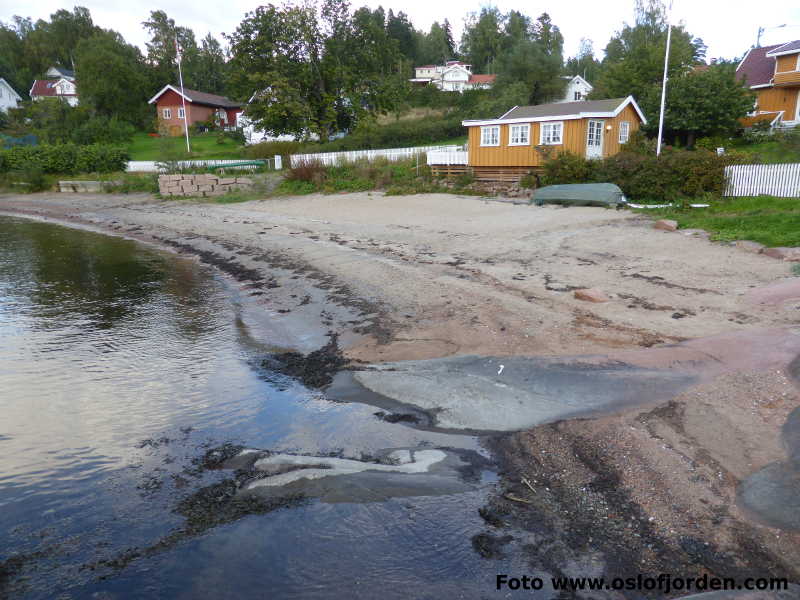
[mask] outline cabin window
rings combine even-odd
[[[580,91],[575,91],[574,94],[574,99],[575,101],[579,101],[582,99],[582,95]]]
[[[499,146],[500,130],[500,126],[485,126],[481,128],[481,146]]]
[[[563,122],[549,122],[547,123],[542,123],[540,129],[540,145],[558,145],[562,144],[563,130]]]
[[[510,139],[509,146],[530,145],[530,124],[522,124],[518,125],[510,125]]]
[[[178,118],[180,119],[184,119],[185,117],[185,111],[183,107],[179,107],[178,110]]]
[[[163,108],[165,109],[162,109],[162,118],[166,120],[171,119],[171,109],[167,108]]]
[[[619,143],[622,144],[626,143],[629,139],[630,131],[630,123],[626,121],[621,121],[619,127]]]

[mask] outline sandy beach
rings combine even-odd
[[[46,219],[152,242],[218,267],[270,318],[264,334],[275,347],[309,352],[326,344],[328,332],[337,333],[345,357],[360,366],[474,355],[486,357],[564,357],[565,362],[597,357],[649,369],[671,369],[687,376],[686,384],[631,404],[588,417],[544,419],[515,432],[490,435],[487,442],[504,471],[497,495],[483,513],[489,549],[507,524],[530,532],[523,547],[531,567],[559,573],[566,564],[623,575],[638,572],[800,578],[800,531],[751,513],[736,499],[741,482],[769,465],[787,461],[785,422],[800,405],[798,375],[800,294],[788,263],[692,235],[654,230],[650,219],[631,212],[591,208],[537,207],[456,195],[383,196],[380,192],[268,199],[236,204],[161,201],[147,195],[44,194],[0,197],[0,213]],[[594,304],[574,298],[575,289],[598,288],[611,299]]]

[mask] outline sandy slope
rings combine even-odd
[[[504,355],[599,354],[645,348],[729,332],[776,328],[792,330],[798,323],[800,297],[775,304],[757,304],[753,289],[790,280],[789,264],[679,233],[659,232],[639,215],[596,208],[539,208],[451,195],[393,197],[364,193],[276,199],[230,205],[154,201],[146,196],[77,196],[55,195],[0,197],[0,212],[46,216],[90,224],[141,239],[157,240],[197,254],[236,277],[246,292],[255,294],[278,327],[270,332],[276,343],[308,349],[321,345],[320,330],[340,331],[350,358],[373,362],[432,358],[459,354]],[[609,571],[675,569],[690,572],[778,574],[800,579],[800,535],[766,527],[735,507],[736,483],[772,461],[784,460],[779,430],[790,411],[800,405],[796,386],[784,376],[783,365],[762,363],[755,369],[720,373],[659,408],[634,409],[617,416],[549,424],[498,439],[495,449],[507,468],[504,491],[529,503],[498,499],[496,508],[506,519],[534,526],[571,518],[574,524],[597,524],[594,545]],[[554,545],[577,566],[585,556],[588,537],[570,531]],[[611,302],[595,305],[573,299],[573,289],[596,286],[611,296]],[[532,549],[531,565],[548,561]],[[247,268],[264,275],[259,281]]]

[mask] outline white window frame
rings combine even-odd
[[[481,133],[480,146],[485,147],[496,147],[500,146],[500,125],[490,125],[488,126],[481,126]],[[489,131],[496,130],[496,136],[490,136],[489,139],[491,141],[491,137],[495,137],[495,143],[487,142],[487,137],[486,133],[491,132]]]
[[[553,121],[551,122],[540,122],[540,145],[563,145],[563,129],[564,121]],[[549,129],[554,132],[546,136],[545,131]],[[555,130],[558,134],[556,139]]]
[[[162,111],[162,119],[167,120],[171,119],[171,109],[169,108],[163,108]]]
[[[621,145],[627,143],[630,137],[630,122],[626,121],[621,121],[619,125],[619,133],[618,140]]]
[[[530,145],[530,123],[526,124],[513,124],[509,125],[509,146],[526,146]],[[515,130],[520,134],[524,131],[524,136],[518,135],[517,141],[515,141]],[[524,141],[521,139],[524,137]]]
[[[185,111],[183,107],[179,107],[178,110],[178,119],[182,119],[181,120],[185,118]]]

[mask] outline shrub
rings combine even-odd
[[[326,172],[326,168],[321,164],[317,162],[300,162],[297,166],[289,167],[286,172],[285,179],[291,181],[298,181],[311,182],[315,183],[320,182],[324,179]]]
[[[544,165],[544,184],[604,182],[615,183],[620,187],[628,198],[661,202],[675,202],[710,194],[721,195],[725,184],[724,170],[726,166],[744,161],[742,155],[734,152],[719,156],[714,152],[699,150],[692,151],[668,149],[659,158],[653,154],[649,156],[627,151],[602,160],[591,161],[579,156],[565,153],[550,159]]]
[[[124,170],[128,159],[128,153],[126,149],[114,146],[96,144],[84,146],[77,146],[70,144],[58,145],[19,146],[6,150],[0,151],[0,169],[8,171],[14,170],[39,169],[46,174],[69,174],[95,172],[102,173]]]
[[[294,141],[271,141],[267,142],[262,142],[245,147],[244,153],[247,158],[271,158],[277,155],[281,155],[288,164],[288,155],[300,153],[303,146],[300,142]]]

